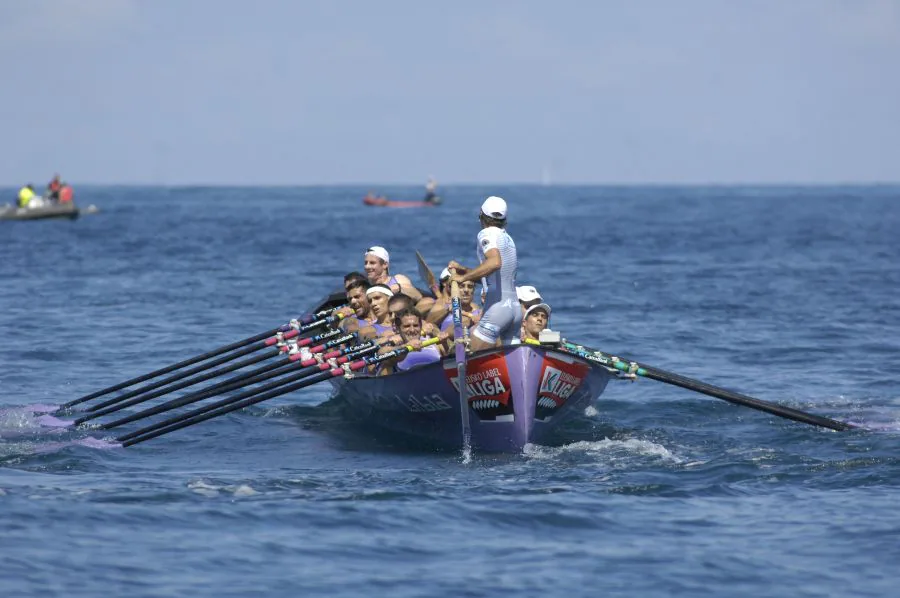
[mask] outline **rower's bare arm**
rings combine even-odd
[[[412,298],[414,302],[419,301],[423,296],[413,284],[407,276],[398,273],[395,277],[402,293]]]

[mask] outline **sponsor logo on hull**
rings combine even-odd
[[[515,421],[510,379],[505,359],[502,354],[490,354],[466,361],[466,394],[469,405],[482,421]],[[456,365],[452,363],[445,363],[445,374],[453,386],[459,391],[459,383]]]
[[[569,363],[545,356],[543,362],[541,377],[535,408],[535,420],[546,422],[550,420],[576,391],[581,385],[585,376],[589,370],[589,366],[578,363]]]

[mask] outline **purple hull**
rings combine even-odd
[[[487,452],[519,452],[528,443],[541,444],[559,424],[580,413],[602,394],[613,374],[608,370],[551,348],[517,345],[468,356],[466,373],[472,448]],[[408,371],[382,377],[358,376],[350,380],[339,378],[334,381],[339,393],[348,403],[348,411],[354,419],[377,428],[420,440],[429,445],[449,449],[460,449],[462,445],[462,429],[455,360],[452,356],[440,362]]]

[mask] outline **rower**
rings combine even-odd
[[[384,247],[378,246],[372,246],[367,249],[364,255],[364,270],[370,282],[374,285],[380,284],[386,286],[393,293],[404,293],[417,302],[423,297],[422,293],[417,290],[407,276],[400,274],[390,275],[390,255]]]
[[[368,278],[363,274],[357,271],[348,273],[344,277],[344,287],[346,292],[349,288],[349,285],[353,282],[359,280],[363,280],[368,281]]]
[[[415,309],[419,314],[412,299],[407,295],[400,293],[393,296],[389,299],[388,306],[392,321],[395,319],[397,314],[402,311]],[[428,321],[423,321],[422,326],[423,334],[427,337],[434,337],[438,335],[439,331],[435,325]]]
[[[388,360],[382,363],[378,371],[378,375],[386,375],[398,371],[403,371],[440,361],[442,353],[437,344],[422,348],[421,343],[428,338],[423,332],[423,320],[421,314],[414,309],[400,310],[394,319],[394,329],[396,333],[390,339],[390,343],[380,350],[381,354],[387,352],[402,344],[411,346],[414,350],[410,352],[400,361]]]
[[[371,312],[374,319],[370,324],[375,330],[378,337],[393,334],[393,325],[388,305],[389,299],[395,295],[386,285],[380,284],[370,286],[366,293],[366,297],[371,308]]]
[[[337,311],[344,316],[340,323],[340,328],[348,332],[357,332],[361,334],[364,329],[370,328],[374,320],[366,293],[371,286],[364,276],[362,279],[354,279],[345,284],[346,296],[348,305]],[[373,329],[371,336],[375,335]]]
[[[454,323],[453,316],[451,312],[451,300],[449,286],[450,274],[449,269],[445,268],[440,277],[441,291],[441,297],[428,314],[427,321],[439,324],[441,333],[453,329]],[[459,285],[461,314],[463,321],[463,326],[468,329],[479,322],[483,310],[474,302],[475,282],[468,281]]]
[[[479,216],[481,229],[477,237],[477,254],[481,265],[470,269],[452,260],[447,266],[451,273],[451,279],[460,284],[481,279],[483,288],[487,289],[482,317],[470,336],[470,347],[473,352],[497,346],[498,343],[509,344],[518,336],[523,315],[518,303],[515,287],[517,268],[517,253],[514,241],[505,229],[507,221],[507,204],[501,197],[491,196],[483,202]]]
[[[516,291],[523,316],[523,322],[520,331],[520,337],[525,334],[524,325],[524,317],[526,312],[529,307],[542,303],[543,301],[542,297],[534,286],[517,286]]]
[[[543,302],[542,296],[540,294],[534,286],[517,286],[516,291],[517,297],[524,315],[527,309],[532,306]]]
[[[548,327],[551,310],[550,306],[545,303],[538,303],[527,308],[522,326],[521,342],[535,341],[539,341],[540,332]]]

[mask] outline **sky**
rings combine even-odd
[[[423,183],[429,174],[442,183],[702,184],[711,183],[859,183],[900,181],[900,0],[454,0],[450,2],[419,0],[0,0],[0,185],[46,182],[56,171],[72,183],[278,185]]]

